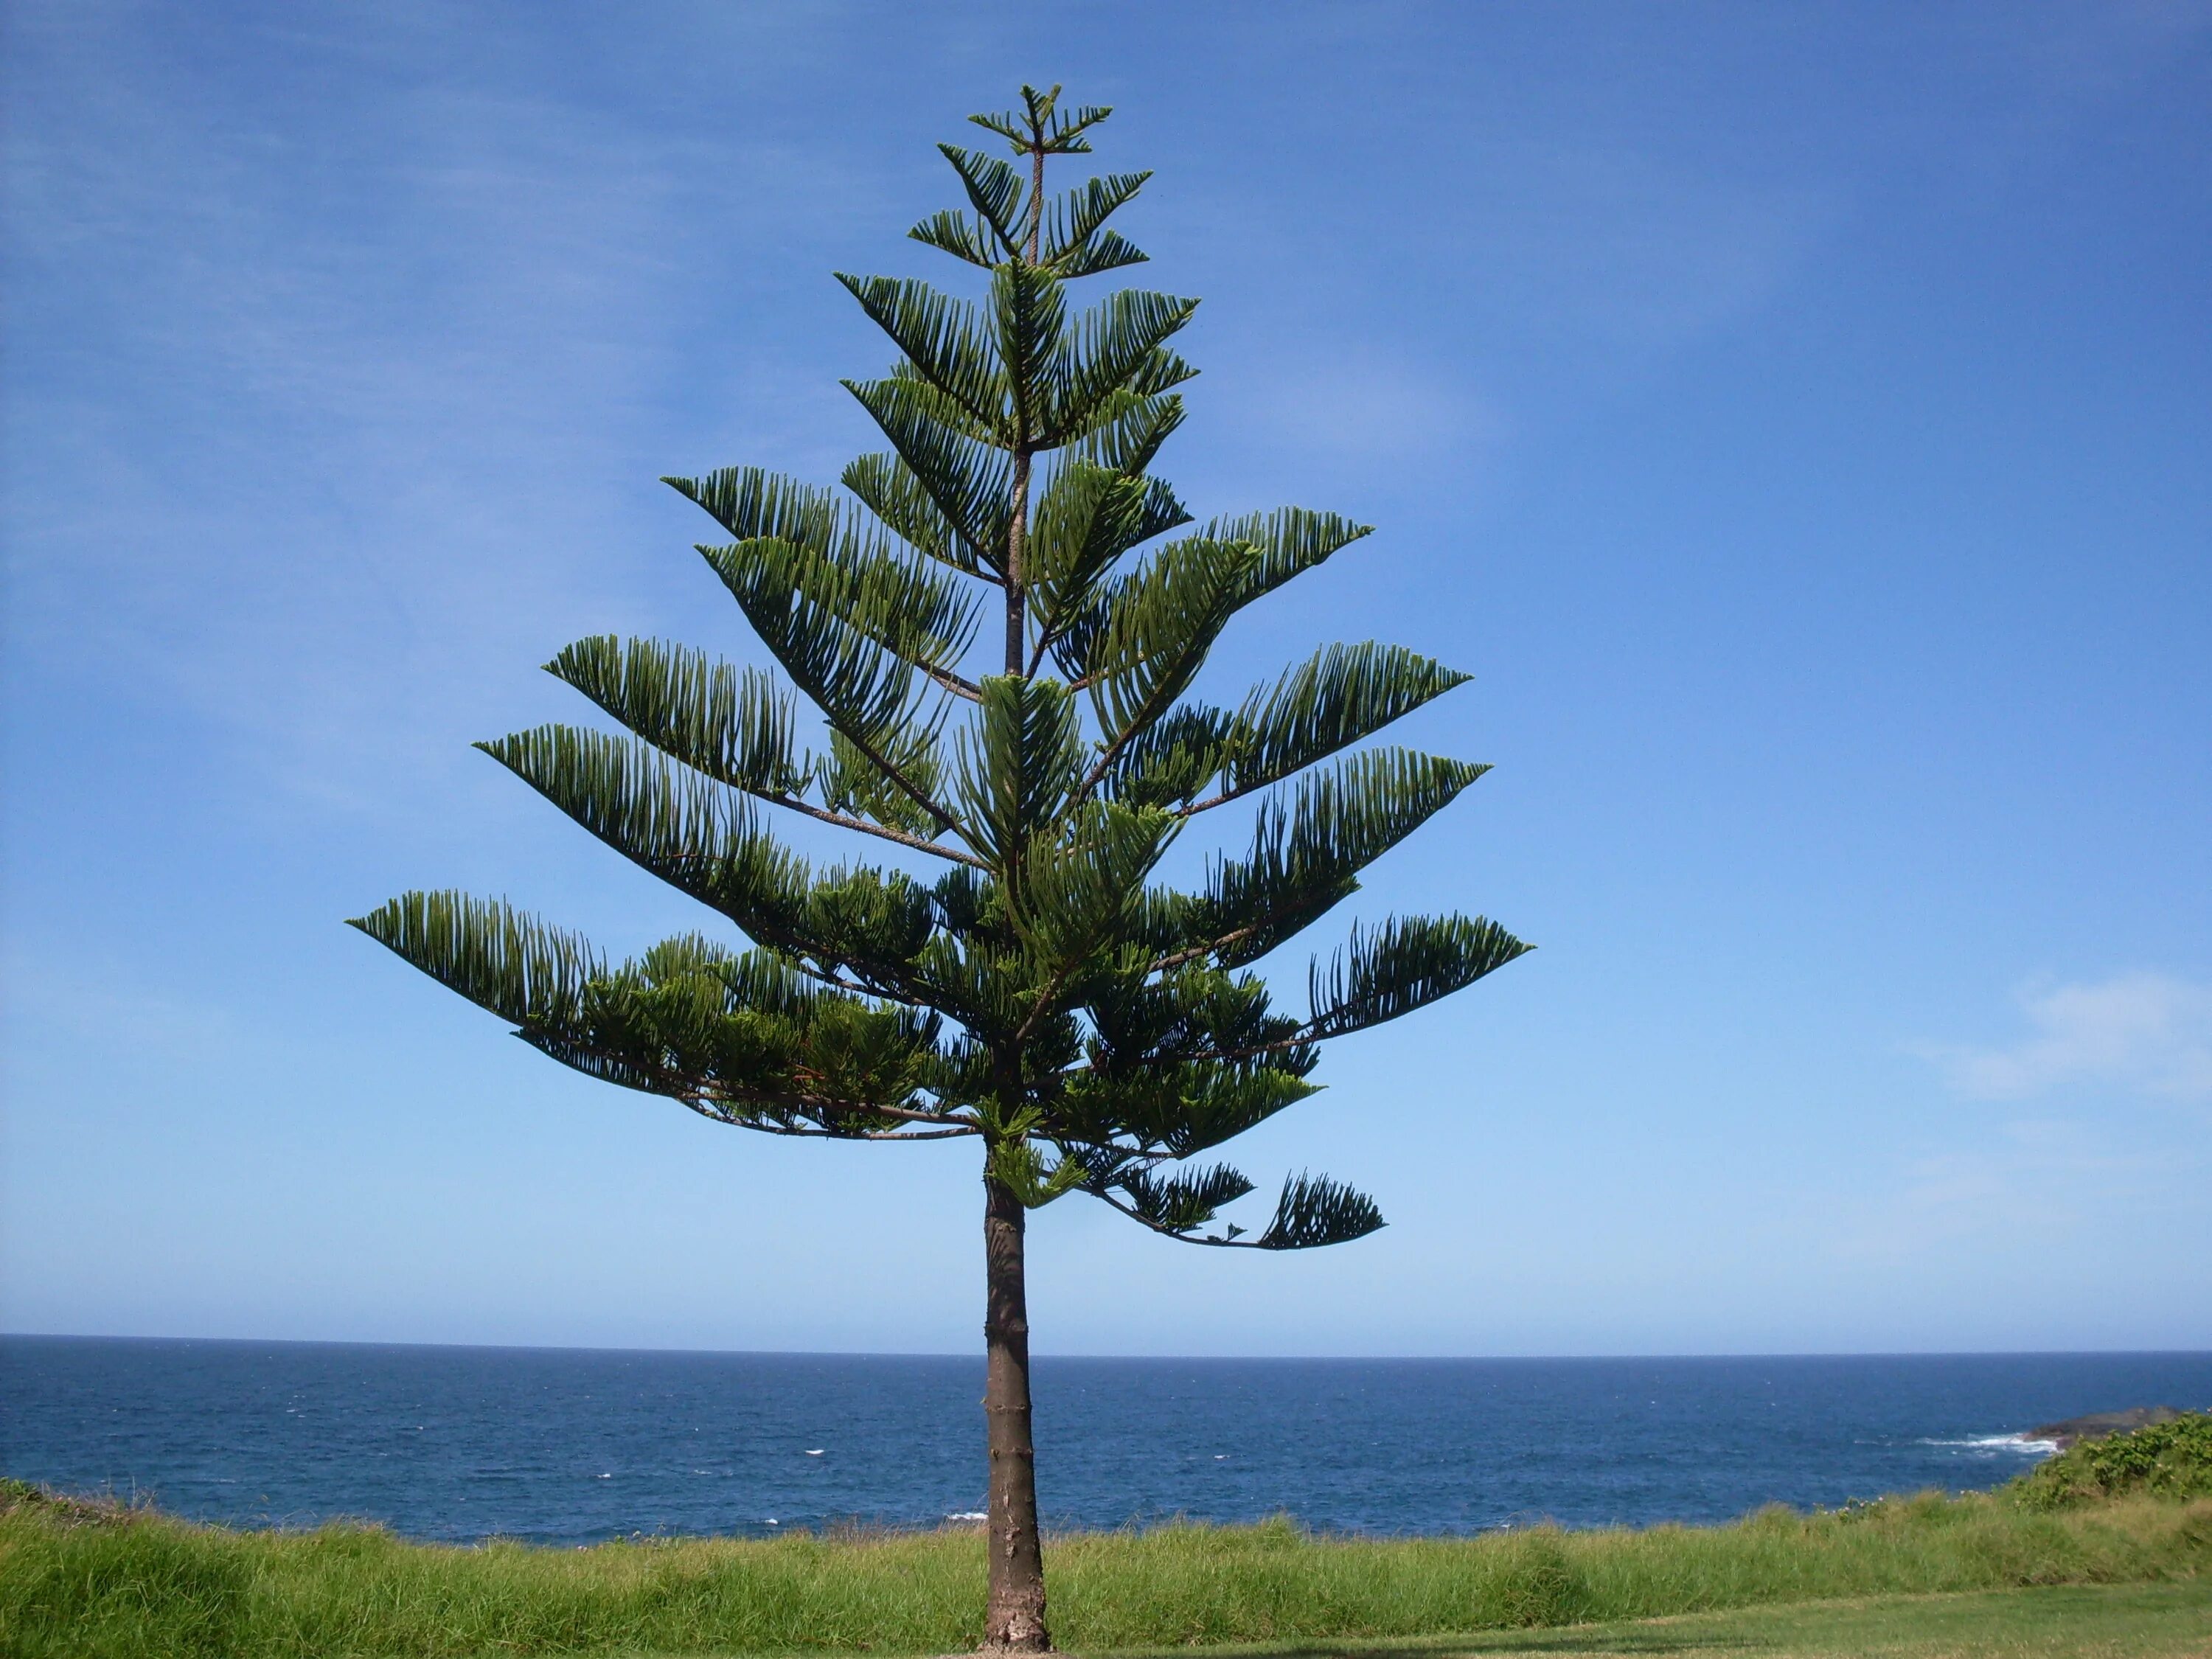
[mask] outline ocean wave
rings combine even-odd
[[[2056,1441],[2034,1438],[2014,1433],[1955,1438],[1923,1438],[1916,1443],[1925,1446],[1961,1449],[1986,1456],[2005,1452],[2033,1456],[2044,1456],[2055,1454],[2061,1449]]]

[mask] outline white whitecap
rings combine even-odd
[[[945,1520],[955,1522],[983,1522],[989,1518],[987,1511],[967,1511],[965,1512],[952,1512],[945,1515]]]
[[[2033,1456],[2053,1455],[2060,1449],[2057,1443],[2051,1440],[2033,1438],[2014,1433],[1954,1438],[1924,1438],[1916,1443],[1927,1446],[1958,1448],[1985,1453],[2008,1452]]]

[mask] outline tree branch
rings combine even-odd
[[[1128,1205],[1116,1199],[1107,1190],[1086,1188],[1082,1189],[1152,1231],[1177,1242],[1217,1248],[1260,1248],[1257,1241],[1218,1237],[1206,1237],[1176,1231],[1148,1218]]]
[[[1249,1059],[1329,1040],[1328,1036],[1316,1032],[1310,1020],[1299,1031],[1280,1039],[1227,1050],[1211,1049],[1181,1052],[1170,1055],[1133,1055],[1131,1064],[1206,1062],[1227,1062]]]
[[[1025,1043],[1048,1006],[1079,966],[1080,962],[1069,962],[1058,969],[1040,993],[1036,1001],[1016,1033],[1013,1041],[1017,1046]]]
[[[972,842],[973,839],[951,813],[938,804],[879,754],[872,745],[850,731],[845,731],[844,735],[865,757],[936,821],[940,831],[954,829]]]
[[[1188,805],[1177,810],[1177,816],[1186,818],[1229,803],[1266,787],[1266,785],[1256,784],[1244,787],[1224,791],[1211,798]]]
[[[978,1135],[982,1131],[968,1126],[926,1131],[889,1131],[851,1132],[753,1121],[720,1111],[701,1101],[678,1096],[679,1103],[712,1121],[728,1127],[738,1127],[773,1134],[883,1142],[917,1142]]]
[[[742,1108],[750,1102],[776,1109],[808,1113],[818,1116],[842,1115],[885,1116],[915,1123],[956,1127],[962,1133],[981,1133],[981,1127],[975,1121],[951,1111],[933,1111],[883,1104],[837,1100],[821,1097],[747,1089],[731,1089],[719,1092],[710,1088],[698,1090],[687,1098]],[[822,1133],[835,1134],[842,1132],[825,1129]]]
[[[918,670],[942,689],[970,702],[980,702],[981,696],[981,686],[951,671],[914,664]]]
[[[834,989],[854,995],[876,998],[909,1007],[922,1008],[931,1006],[920,999],[899,991],[887,990],[842,978],[787,955],[785,958],[801,974]],[[787,952],[795,947],[785,946]]]
[[[1216,952],[1253,934],[1260,925],[1255,923],[1233,931],[1206,944],[1192,946],[1157,959],[1146,970],[1147,974],[1169,971],[1187,963]]]
[[[909,848],[988,871],[988,863],[971,854],[951,848],[921,836],[814,806],[805,801],[778,793],[761,793],[760,799],[835,826],[872,835]]]
[[[1103,744],[1100,757],[1074,792],[1075,800],[1086,800],[1128,744],[1164,714],[1178,693],[1162,698],[1156,693],[1110,744]],[[1097,676],[1086,676],[1070,693],[1092,682]]]

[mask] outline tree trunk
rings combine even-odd
[[[989,1479],[988,1517],[988,1588],[984,1644],[987,1650],[1036,1653],[1052,1650],[1045,1620],[1045,1592],[1036,1510],[1024,1273],[1024,1209],[1012,1192],[987,1174],[986,1251],[987,1261],[987,1413]]]

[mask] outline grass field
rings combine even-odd
[[[1727,1659],[1828,1659],[1832,1656],[1866,1656],[1868,1659],[2175,1659],[2212,1653],[2212,1582],[2146,1586],[2063,1587],[1819,1602],[1542,1630],[1458,1635],[1378,1644],[1272,1644],[1211,1650],[1211,1659],[1458,1659],[1462,1656],[1544,1656],[1546,1659],[1601,1659],[1609,1656],[1724,1655]],[[1149,1650],[1126,1656],[1175,1654],[1176,1650]]]
[[[2184,1653],[2208,1651],[2202,1588],[2212,1583],[2212,1501],[2132,1496],[2038,1510],[2001,1494],[1950,1498],[1929,1494],[1811,1516],[1771,1510],[1731,1526],[1380,1540],[1308,1536],[1286,1523],[1078,1535],[1056,1540],[1048,1559],[1056,1635],[1076,1652],[1260,1643],[1326,1653],[1438,1632],[1549,1629],[1540,1637],[1459,1638],[1433,1652]],[[0,1516],[0,1651],[10,1656],[379,1656],[771,1654],[825,1650],[901,1655],[951,1652],[972,1645],[982,1595],[981,1540],[969,1532],[611,1544],[585,1550],[419,1546],[364,1527],[249,1534],[30,1496],[19,1487]],[[2105,1601],[1957,1596],[2037,1585],[2155,1587]],[[1711,1613],[1728,1617],[1619,1631],[1560,1626]],[[1993,1619],[2019,1626],[2013,1646],[1960,1645]],[[1933,1595],[1949,1599],[1811,1610],[1807,1601]],[[2131,1634],[2064,1646],[2067,1618]],[[1857,1632],[1825,1647],[1821,1631]]]

